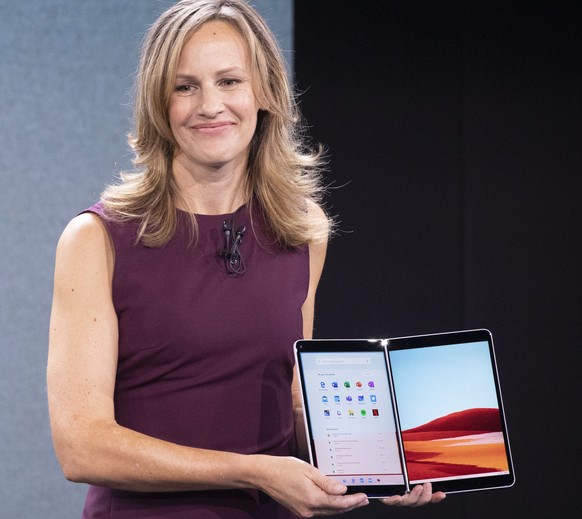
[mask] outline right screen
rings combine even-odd
[[[409,480],[411,484],[433,481],[492,476],[498,474],[510,474],[503,433],[498,399],[489,345],[487,341],[388,351]]]

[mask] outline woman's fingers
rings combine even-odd
[[[412,491],[402,496],[392,496],[381,500],[384,504],[392,506],[407,506],[414,507],[421,506],[432,503],[437,503],[445,499],[446,495],[442,492],[433,493],[431,483],[423,483],[425,484],[415,486]]]

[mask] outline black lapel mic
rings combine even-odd
[[[229,225],[226,221],[223,222],[224,242],[224,248],[220,250],[219,249],[218,255],[221,257],[226,257],[227,254],[230,254],[230,239],[232,230],[231,229]]]
[[[218,251],[218,256],[223,258],[224,263],[227,274],[234,276],[241,276],[246,270],[246,265],[242,256],[239,248],[242,243],[246,228],[245,226],[239,226],[235,232],[234,239],[232,236],[232,228],[233,222],[223,221],[224,244],[224,248]]]

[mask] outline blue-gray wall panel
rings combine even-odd
[[[113,180],[119,170],[131,167],[131,154],[124,138],[130,127],[130,92],[140,43],[145,29],[173,1],[167,0],[0,0],[0,231],[3,241],[0,263],[0,516],[8,519],[31,518],[59,519],[78,518],[85,492],[85,486],[66,483],[53,454],[46,407],[45,370],[55,245],[63,228],[71,217],[94,201],[105,184]],[[279,38],[288,59],[292,58],[292,0],[253,1],[269,21]]]

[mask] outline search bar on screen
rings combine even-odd
[[[316,364],[323,366],[330,366],[353,365],[370,365],[370,358],[364,357],[323,357],[316,359]]]

